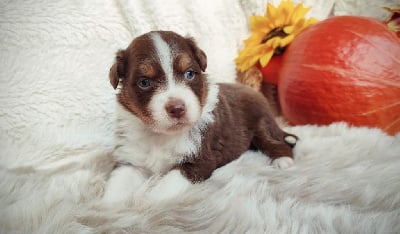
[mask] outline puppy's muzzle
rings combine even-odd
[[[168,101],[166,105],[165,104],[165,109],[169,117],[173,118],[178,119],[182,118],[185,114],[186,112],[186,106],[183,100],[177,99],[173,99],[169,101]]]

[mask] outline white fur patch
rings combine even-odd
[[[284,138],[285,142],[286,142],[293,145],[296,144],[297,140],[294,136],[289,136],[291,135],[287,136]]]
[[[169,45],[163,40],[159,34],[160,33],[152,33],[151,36],[152,39],[157,53],[160,64],[163,70],[164,71],[168,81],[170,84],[173,80],[173,64],[174,56],[172,51]]]
[[[206,126],[209,122],[210,123],[214,122],[214,116],[212,112],[216,107],[216,106],[219,101],[218,97],[219,91],[219,86],[215,83],[212,81],[208,79],[207,81],[208,87],[208,92],[205,105],[202,112],[201,120]]]
[[[104,195],[102,200],[104,204],[120,204],[127,201],[144,182],[147,178],[141,171],[133,167],[129,166],[122,166],[115,169],[111,174],[109,179],[108,179]]]
[[[161,178],[158,182],[152,189],[149,195],[149,198],[156,201],[162,201],[175,198],[176,197],[184,192],[188,189],[191,184],[191,182],[186,178],[185,178],[179,170],[173,170]]]
[[[143,167],[156,174],[164,174],[175,164],[183,160],[185,156],[197,153],[198,150],[201,145],[201,130],[199,125],[203,126],[209,121],[207,120],[200,119],[201,124],[197,124],[194,128],[189,131],[175,133],[177,134],[169,135],[154,132],[138,118],[124,108],[121,104],[117,103],[117,111],[118,117],[116,133],[117,131],[116,145],[120,146],[114,150],[114,155],[119,161],[131,163],[133,165]]]
[[[294,162],[292,158],[288,157],[281,157],[276,159],[272,161],[273,166],[279,169],[285,169],[290,168],[294,166]]]

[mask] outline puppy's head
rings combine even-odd
[[[117,96],[120,103],[129,111],[141,120],[155,132],[171,134],[180,131],[191,128],[199,119],[206,101],[208,89],[206,77],[203,73],[208,65],[205,53],[197,47],[193,39],[180,36],[176,33],[164,31],[158,31],[145,34],[134,39],[127,49],[118,51],[115,63],[110,70],[110,82],[115,90],[121,82],[121,89]]]

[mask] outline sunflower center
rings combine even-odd
[[[274,37],[279,37],[283,38],[287,36],[288,34],[284,32],[283,28],[287,26],[285,25],[283,26],[281,26],[273,29],[265,35],[261,43],[265,43],[266,42]]]
[[[285,37],[288,35],[284,30],[284,28],[288,25],[284,25],[273,29],[265,35],[261,43],[264,43],[273,38],[276,37],[284,38]],[[285,49],[286,48],[277,47],[274,51],[274,55],[279,55],[283,53]]]

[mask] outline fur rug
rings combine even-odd
[[[107,176],[111,170],[111,161],[110,152],[106,149],[83,148],[64,152],[57,156],[70,159],[36,168],[28,167],[1,170],[0,211],[2,233],[145,233],[183,233],[190,232],[213,233],[365,233],[398,233],[400,229],[400,153],[400,135],[393,137],[386,136],[378,130],[359,128],[350,128],[344,124],[335,124],[328,127],[315,127],[311,126],[291,127],[286,129],[302,137],[295,149],[296,159],[296,166],[289,170],[278,170],[270,167],[268,158],[257,152],[248,152],[237,160],[217,170],[210,179],[203,183],[192,185],[188,192],[172,200],[156,203],[147,198],[145,189],[125,204],[109,208],[103,206],[100,199]],[[159,178],[153,178],[145,188],[149,188]]]
[[[233,60],[248,33],[247,16],[263,13],[266,1],[250,0],[193,1],[190,5],[184,0],[124,1],[71,1],[30,0],[24,1],[4,1],[0,3],[0,83],[0,233],[245,233],[400,233],[400,134],[390,137],[376,129],[354,128],[340,122],[329,126],[285,126],[286,130],[298,135],[301,139],[295,149],[295,168],[282,171],[271,168],[268,158],[256,152],[247,152],[239,159],[219,169],[204,183],[192,185],[188,192],[171,200],[156,203],[146,196],[146,191],[160,178],[152,178],[135,197],[125,204],[113,207],[105,207],[100,200],[108,176],[112,169],[113,127],[115,103],[115,94],[108,81],[108,72],[117,50],[128,45],[132,38],[149,30],[168,29],[194,36],[209,57],[209,77],[219,81],[232,82],[235,76]],[[376,9],[383,5],[394,5],[395,0],[366,2],[361,0],[306,0],[306,4],[313,7],[310,14],[321,19],[336,14],[367,14],[382,18],[384,14]]]

